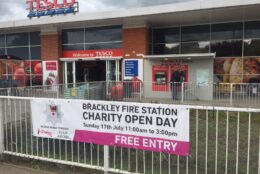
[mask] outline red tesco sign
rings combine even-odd
[[[69,3],[68,0],[62,0],[62,3],[59,3],[58,0],[26,0],[27,5],[28,3],[29,9],[30,11],[37,10],[35,11],[40,11],[49,10],[55,8],[55,9],[66,8],[73,6],[75,4],[76,0],[69,0]]]
[[[105,58],[122,57],[123,55],[123,51],[120,49],[109,49],[107,50],[85,50],[67,51],[63,51],[63,57],[66,58]]]

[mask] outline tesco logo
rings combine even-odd
[[[36,10],[37,11],[44,11],[54,9],[68,8],[72,6],[76,3],[76,0],[26,0],[26,2],[30,11]]]
[[[96,51],[96,55],[99,56],[113,56],[113,51]]]

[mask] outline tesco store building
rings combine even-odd
[[[160,89],[160,83],[164,84],[170,82],[173,72],[177,70],[182,72],[185,82],[204,83],[222,82],[227,83],[241,83],[260,82],[260,0],[239,1],[235,0],[221,0],[216,2],[210,1],[193,1],[168,5],[164,5],[98,13],[80,14],[62,14],[50,16],[35,17],[31,19],[5,22],[0,22],[0,80],[9,79],[19,81],[19,86],[44,85],[51,83],[47,80],[50,76],[58,83],[73,83],[95,81],[114,81],[129,80],[136,77],[145,82],[156,82],[157,90],[163,93],[165,89]]]

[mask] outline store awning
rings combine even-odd
[[[196,53],[192,54],[176,54],[160,55],[142,55],[142,57],[150,60],[186,60],[184,59],[189,60],[193,60],[210,59],[214,59],[216,57],[216,53]]]
[[[61,58],[58,60],[66,62],[64,61],[71,61],[69,62],[74,61],[98,61],[102,60],[100,61],[113,60],[118,60],[124,58],[121,56],[119,57],[96,57],[80,58]]]

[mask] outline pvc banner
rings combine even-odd
[[[56,86],[58,83],[58,62],[56,61],[43,61],[43,85],[50,86],[50,87],[52,86]]]
[[[185,106],[160,104],[140,103],[130,103],[106,101],[70,100],[50,99],[31,99],[31,109],[33,125],[33,135],[38,137],[58,139],[69,140],[79,142],[84,142],[103,145],[116,146],[139,149],[158,152],[164,152],[184,156],[189,156],[189,109]]]

